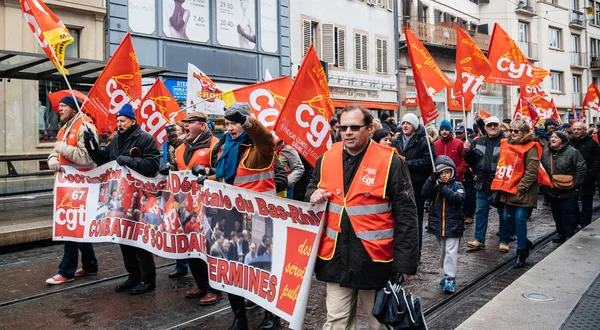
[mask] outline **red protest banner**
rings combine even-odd
[[[468,105],[468,110],[470,110],[472,101],[483,85],[485,78],[491,73],[491,64],[477,45],[470,37],[470,36],[456,25],[457,37],[456,60],[456,79],[454,87],[456,97],[464,97],[464,103]]]
[[[131,37],[128,32],[125,37],[111,58],[88,94],[88,98],[83,107],[82,111],[92,118],[100,134],[111,133],[116,126],[116,120],[115,116],[124,104],[130,103],[135,110],[139,107],[142,91],[141,73],[134,49],[131,41]]]
[[[318,157],[325,153],[331,144],[331,138],[329,122],[333,115],[333,105],[331,101],[325,74],[312,44],[304,59],[278,119],[274,126],[274,133],[292,147],[310,163],[314,166]]]
[[[21,7],[26,20],[36,39],[44,52],[56,67],[59,72],[70,73],[64,67],[64,58],[66,47],[74,41],[68,30],[62,22],[46,5],[42,0],[20,0]]]
[[[269,130],[273,129],[293,84],[292,80],[288,77],[283,77],[255,84],[223,93],[222,98],[228,108],[233,102],[246,102],[250,105],[251,113],[256,118]]]
[[[138,124],[143,130],[153,136],[160,147],[167,139],[167,135],[165,127],[170,121],[171,116],[177,116],[173,119],[178,122],[186,116],[184,111],[179,112],[180,106],[160,79],[157,79],[153,85],[143,98],[142,105],[135,111]]]

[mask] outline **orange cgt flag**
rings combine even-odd
[[[132,105],[135,112],[141,103],[142,89],[141,73],[137,59],[131,40],[131,36],[128,32],[125,37],[98,78],[88,94],[88,98],[82,109],[82,111],[92,118],[100,134],[106,134],[112,132],[116,125],[116,115],[123,105],[128,103]]]
[[[554,102],[553,97],[550,102],[551,107],[552,111],[550,118],[554,119],[560,125],[562,125],[562,121],[560,118],[560,116]]]
[[[160,148],[166,140],[167,142],[167,134],[165,127],[170,121],[173,116],[175,121],[180,121],[186,116],[184,111],[179,112],[180,106],[159,78],[158,78],[144,97],[139,108],[135,111],[137,122],[140,126],[142,130],[148,133],[154,137]]]
[[[532,66],[529,61],[519,48],[513,39],[497,24],[495,24],[491,39],[488,57],[491,64],[491,72],[485,81],[490,83],[506,85],[527,86],[538,85],[550,72],[537,67]]]
[[[539,117],[535,109],[535,106],[530,102],[522,98],[521,97],[517,103],[515,111],[513,115],[513,119],[522,119],[529,122],[530,127],[535,127],[539,119]]]
[[[482,119],[484,120],[491,117],[491,114],[486,112],[487,111],[481,110],[479,110],[479,114]]]
[[[586,95],[582,104],[582,108],[588,107],[589,108],[596,111],[600,111],[600,92],[595,84],[592,82],[589,86]]]
[[[296,150],[303,157],[314,166],[318,157],[322,155],[328,150],[332,143],[330,131],[329,121],[333,116],[333,105],[331,101],[325,72],[317,56],[313,45],[311,45],[304,59],[292,86],[289,94],[278,119],[274,126],[274,132],[278,137]]]
[[[293,84],[291,78],[287,77],[283,77],[243,87],[225,93],[221,96],[226,106],[228,107],[235,102],[247,102],[250,106],[251,114],[256,118],[269,130],[273,130],[275,124],[291,89]]]
[[[451,111],[462,111],[463,109],[462,98],[459,97],[455,94],[453,89],[448,88],[446,91],[447,98],[447,102],[448,110]],[[471,102],[467,103],[464,109],[467,111],[471,111]]]
[[[457,37],[456,60],[456,79],[454,87],[456,96],[464,98],[464,103],[470,108],[472,101],[483,85],[485,78],[491,73],[491,64],[481,50],[470,37],[470,36],[456,25]]]
[[[59,72],[63,72],[68,75],[68,70],[64,68],[64,57],[66,47],[74,41],[68,30],[62,22],[46,5],[42,0],[20,0],[20,4],[25,18],[37,41],[45,53],[55,66]]]
[[[422,115],[424,126],[439,117],[439,113],[432,99],[432,95],[436,94],[443,89],[452,87],[450,79],[446,75],[437,65],[433,58],[424,46],[414,34],[406,27],[404,27],[409,56],[414,78],[417,95],[417,103]]]

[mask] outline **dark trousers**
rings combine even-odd
[[[424,207],[426,200],[426,198],[420,196],[415,198],[417,209],[418,220],[419,234],[419,256],[422,247],[423,235],[423,225]]]
[[[191,258],[187,260],[191,273],[198,288],[205,292],[210,293],[220,293],[220,291],[213,289],[209,286],[208,273],[208,267],[206,263],[202,259],[196,258]]]
[[[124,264],[126,269],[129,274],[129,279],[135,281],[142,281],[147,284],[155,284],[156,275],[156,271],[153,254],[143,249],[126,245],[120,244],[120,246],[123,257]]]
[[[559,199],[557,198],[550,198],[550,204],[553,217],[556,225],[556,229],[559,236],[564,239],[568,239],[574,235],[574,231],[577,225],[578,202],[576,197],[574,198]]]
[[[465,191],[465,197],[463,207],[463,213],[466,218],[474,218],[476,203],[475,193],[476,193],[474,186],[474,180],[470,179],[471,180],[465,180],[463,183]]]
[[[584,228],[591,223],[593,206],[593,201],[594,195],[581,195],[582,207],[580,211],[578,207],[578,222],[575,226],[576,229],[578,223],[581,228]]]
[[[98,271],[98,263],[91,243],[82,243],[66,241],[64,245],[64,253],[59,268],[58,274],[66,278],[73,278],[78,266],[78,251],[81,251],[82,257],[82,268],[90,273],[94,273]]]

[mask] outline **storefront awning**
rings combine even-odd
[[[45,54],[29,53],[13,51],[0,50],[0,79],[6,78],[11,79],[38,80],[63,81],[64,79]],[[68,78],[70,83],[93,84],[108,62],[98,60],[75,58],[65,58],[65,68],[69,70]],[[141,72],[143,77],[154,77],[171,71],[167,69],[156,67],[140,66]]]
[[[347,100],[332,100],[333,106],[336,108],[342,108],[350,104],[359,104],[363,106],[368,109],[390,110],[394,111],[398,110],[398,104],[393,102],[381,102],[369,101]]]

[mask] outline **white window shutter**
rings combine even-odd
[[[377,73],[381,73],[382,71],[382,40],[378,38],[376,40],[376,71]]]
[[[362,66],[362,70],[368,70],[368,45],[367,36],[365,35],[361,35],[362,40],[361,49],[362,56],[361,57]]]
[[[346,67],[345,62],[346,64],[345,55],[345,48],[346,50],[345,43],[345,30],[339,29],[338,30],[338,66],[341,67]]]
[[[334,50],[335,44],[334,37],[335,39],[334,30],[334,24],[328,23],[322,23],[321,26],[321,60],[330,64],[333,64],[335,59],[335,52]]]
[[[311,36],[312,30],[312,22],[309,20],[303,20],[303,56],[307,53],[310,47],[311,43],[312,35]]]
[[[393,11],[393,8],[394,0],[387,0],[386,7],[387,10],[392,11]]]
[[[357,33],[355,35],[355,69],[359,70],[362,68],[361,59],[361,54],[362,56],[361,49],[361,35]]]
[[[382,40],[382,73],[388,73],[388,49],[387,40]]]

